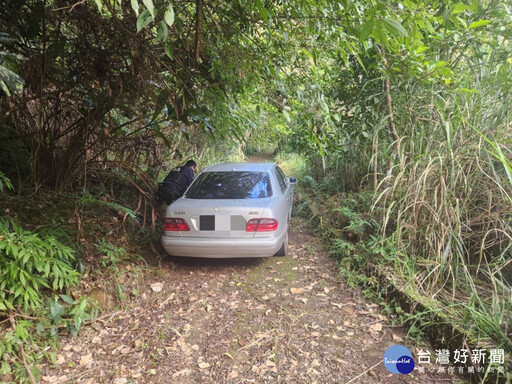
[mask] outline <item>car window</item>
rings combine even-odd
[[[233,171],[231,172],[204,172],[196,179],[190,187],[185,196],[186,198],[197,199],[253,199],[264,198],[272,196],[272,190],[268,172],[257,172]]]
[[[287,185],[286,182],[285,176],[282,170],[277,166],[276,168],[277,172],[276,171],[277,178],[282,192],[283,194],[286,190]]]

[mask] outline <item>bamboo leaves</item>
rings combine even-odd
[[[161,21],[158,25],[156,39],[160,41],[164,41],[167,39],[169,31],[167,25],[164,21]]]
[[[262,19],[267,25],[269,24],[270,16],[271,16],[269,11],[264,7],[261,1],[262,0],[255,0],[255,4],[259,14]]]
[[[148,10],[144,10],[139,16],[136,24],[137,32],[139,32],[153,21],[153,17],[152,16]]]
[[[11,96],[12,93],[20,91],[25,81],[15,72],[18,62],[25,59],[22,55],[12,53],[0,50],[0,96],[2,90],[7,96]],[[12,38],[6,32],[0,32],[0,48],[2,43],[7,43],[14,42]]]
[[[487,20],[481,19],[476,21],[475,21],[471,23],[468,27],[468,29],[473,29],[481,27],[487,25],[491,23],[491,20]]]
[[[152,0],[143,0],[143,3],[146,8],[139,16],[139,5],[137,0],[131,0],[131,5],[133,9],[138,17],[137,22],[137,32],[139,32],[154,21],[158,13],[163,14],[163,21],[158,23],[157,30],[156,40],[165,41],[167,38],[169,32],[168,27],[172,27],[175,22],[175,14],[173,5],[169,1],[159,12],[155,7]]]
[[[154,20],[155,16],[155,12],[154,5],[152,0],[142,0],[143,3],[150,14],[153,20]]]
[[[359,37],[360,41],[363,42],[368,38],[372,31],[374,27],[374,23],[373,20],[369,20],[371,21],[366,22],[361,30]]]
[[[394,35],[401,37],[408,37],[408,33],[399,21],[391,18],[385,18],[382,20],[384,23],[384,25],[387,30]]]
[[[17,222],[0,219],[0,310],[13,309],[18,305],[26,310],[39,308],[42,303],[42,297],[39,291],[40,286],[48,288],[51,284],[53,290],[61,290],[77,283],[80,275],[71,265],[75,259],[73,251],[59,242],[54,238],[50,237],[42,239],[36,234],[23,230]]]
[[[166,54],[168,58],[173,59],[173,49],[171,45],[166,45],[164,51],[165,49],[165,54]]]
[[[135,13],[138,18],[139,15],[139,7],[138,0],[131,0],[131,6]]]
[[[175,20],[175,16],[174,9],[171,3],[169,3],[167,8],[165,11],[164,16],[164,20],[166,24],[170,27],[174,26],[173,25]]]

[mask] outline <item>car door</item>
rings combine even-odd
[[[276,176],[284,198],[287,209],[288,215],[288,219],[290,219],[292,211],[293,203],[293,187],[288,181],[280,167],[276,165]]]

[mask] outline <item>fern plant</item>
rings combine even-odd
[[[117,263],[121,261],[127,254],[126,249],[109,242],[107,242],[105,238],[101,238],[95,246],[100,254],[102,255],[100,261],[101,265],[105,268],[111,266],[115,272],[118,272]]]
[[[3,192],[4,190],[4,184],[7,189],[13,190],[14,188],[10,179],[1,171],[0,172],[0,192]]]
[[[25,311],[37,309],[42,305],[42,299],[41,290],[45,288],[54,291],[60,291],[79,282],[79,274],[73,267],[75,257],[72,249],[64,245],[51,236],[41,238],[38,234],[25,230],[14,220],[0,217],[0,311],[14,310],[18,306]]]

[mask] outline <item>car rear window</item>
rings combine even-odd
[[[231,171],[229,172],[204,172],[193,182],[186,194],[185,197],[193,199],[253,199],[264,198],[272,196],[272,190],[268,172],[255,172]]]

